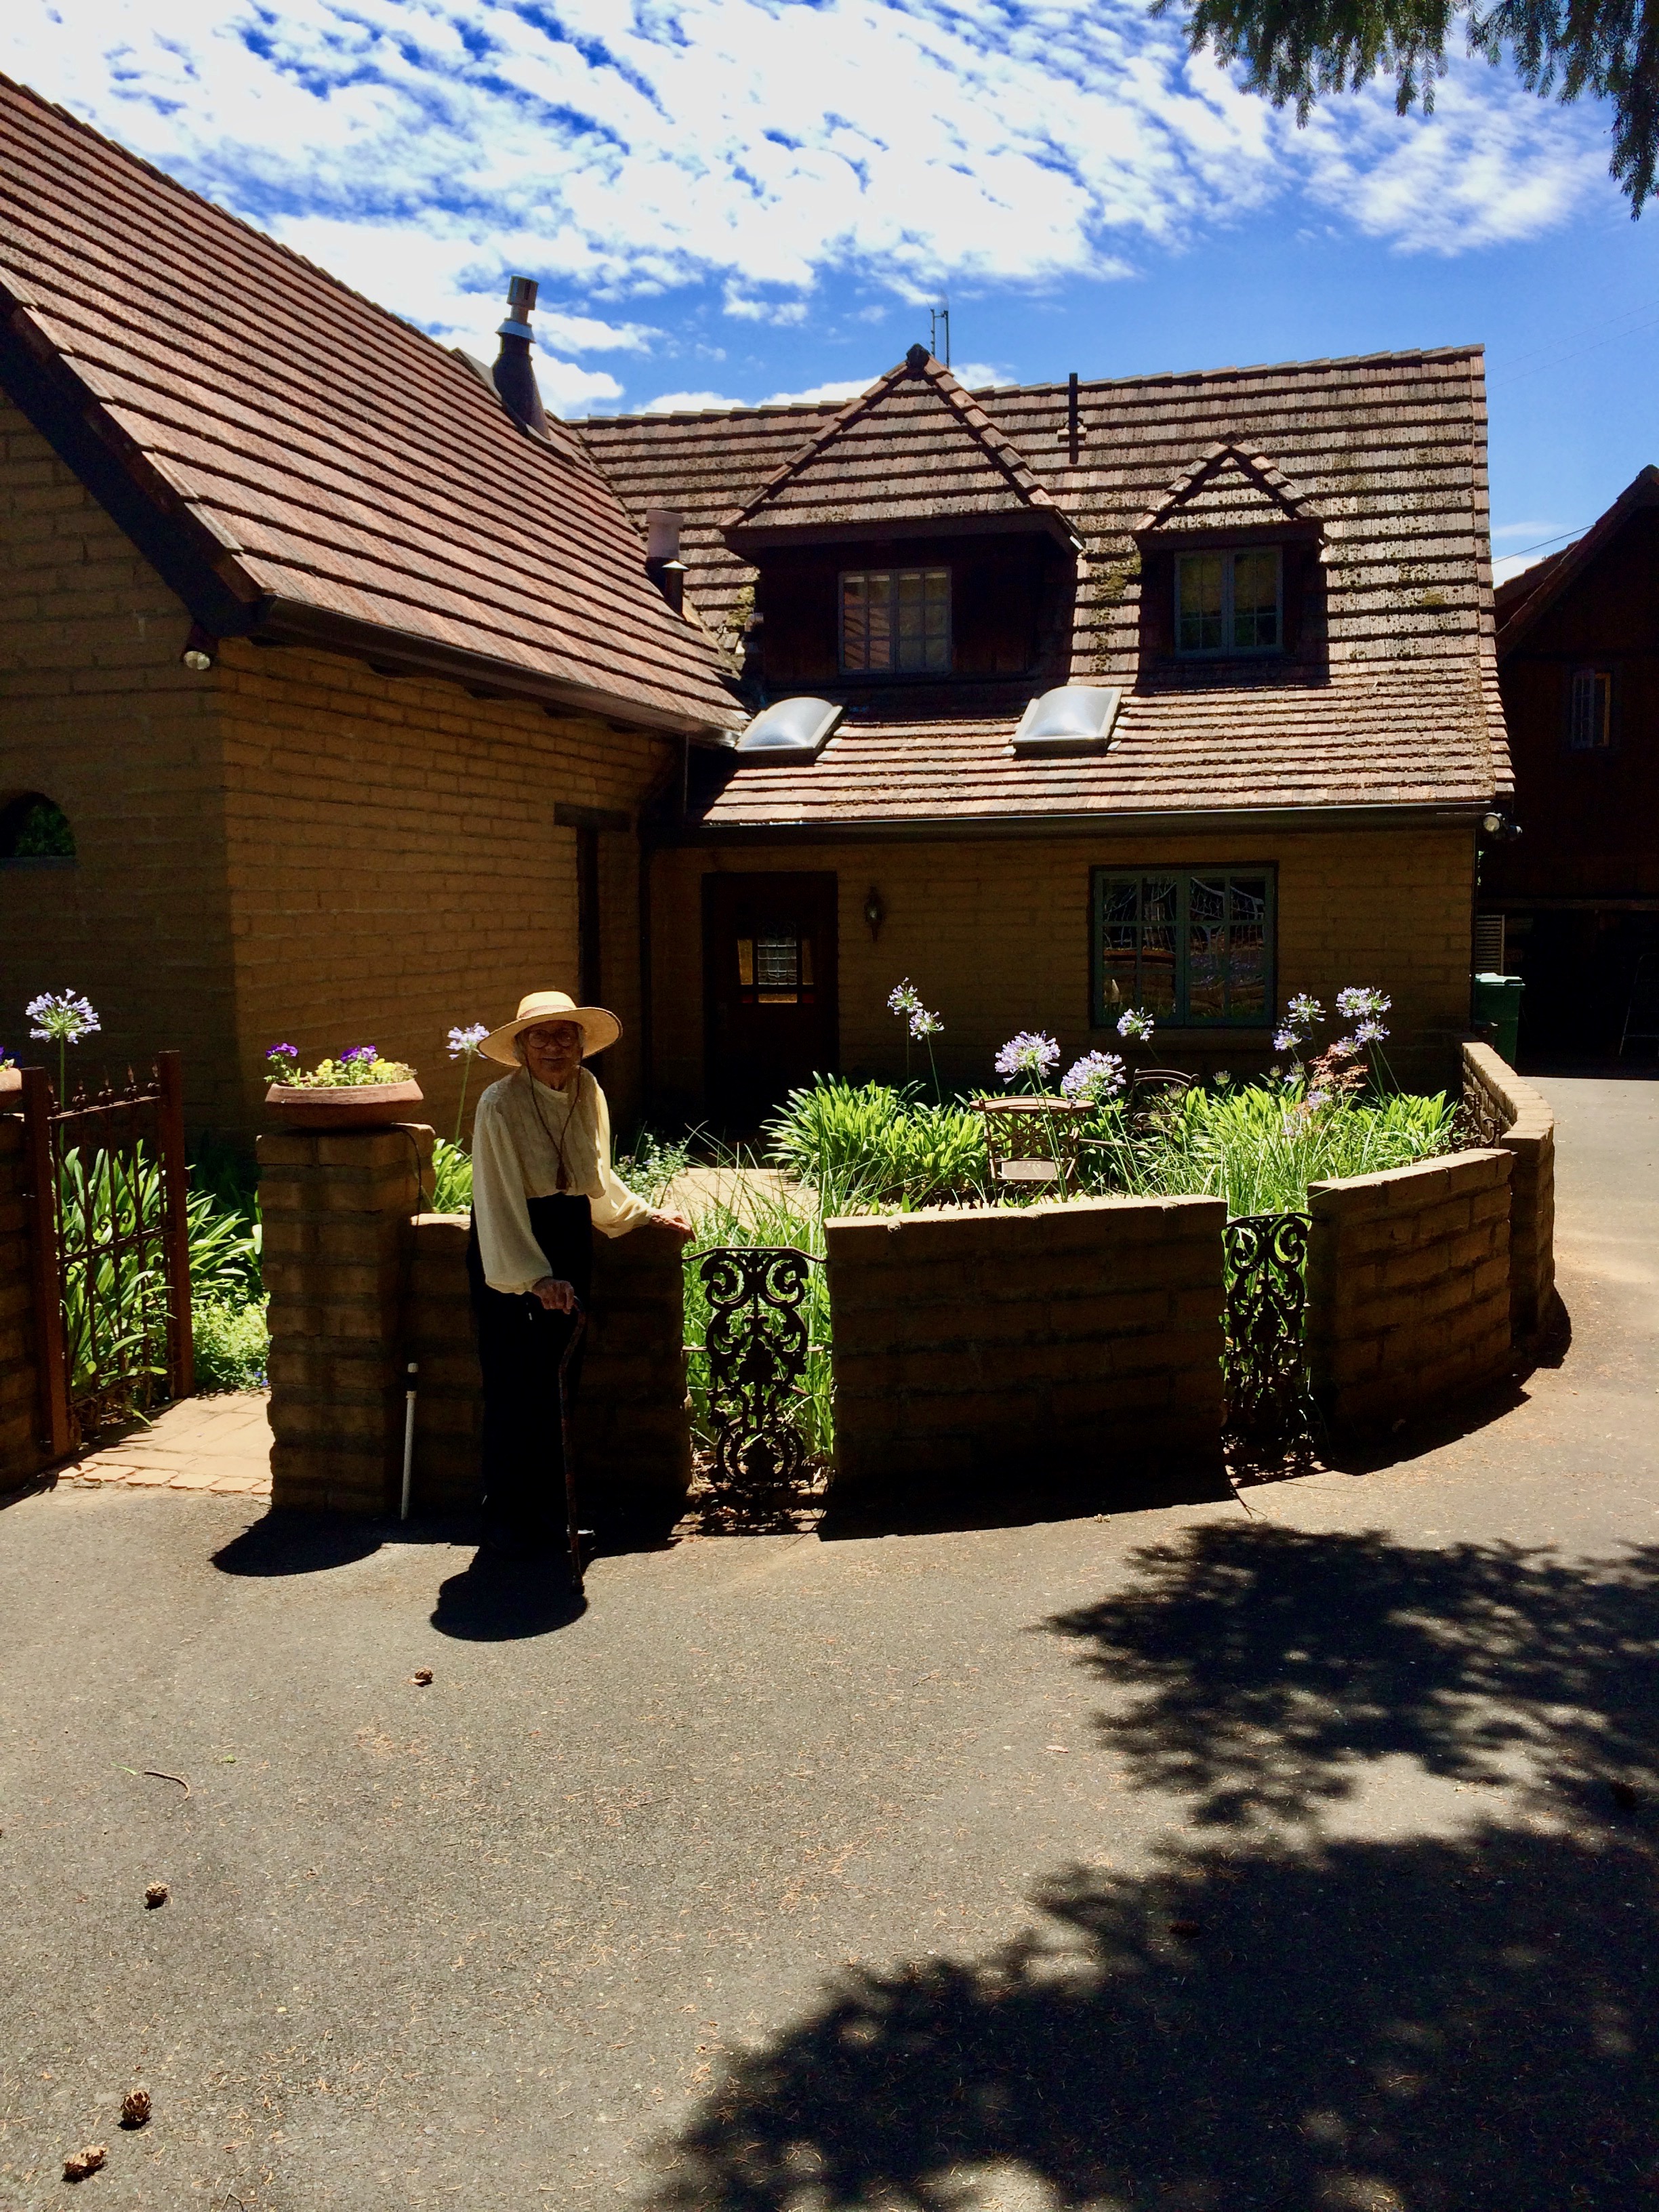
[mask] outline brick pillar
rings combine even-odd
[[[287,1132],[258,1137],[264,1279],[270,1296],[273,1506],[374,1514],[397,1510],[404,1395],[401,1332],[414,1244],[409,1224],[420,1205],[420,1173],[431,1157],[434,1131],[418,1124],[392,1129],[313,1134]]]
[[[33,1310],[27,1212],[21,1194],[25,1178],[24,1128],[21,1116],[0,1113],[0,1490],[28,1480],[46,1463],[40,1443],[39,1387],[33,1346]]]

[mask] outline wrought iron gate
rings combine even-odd
[[[22,1071],[42,1441],[53,1460],[65,1457],[101,1426],[193,1391],[186,1184],[179,1055],[158,1054],[150,1081],[114,1091],[108,1083],[90,1100],[79,1086],[67,1104],[59,1105],[46,1069]]]
[[[1286,1447],[1300,1443],[1309,1433],[1310,1411],[1305,1358],[1306,1268],[1311,1218],[1304,1213],[1290,1212],[1233,1218],[1224,1231],[1226,1285],[1224,1339],[1227,1433],[1237,1443]]]
[[[700,1255],[699,1270],[709,1310],[703,1349],[708,1359],[708,1410],[714,1439],[714,1482],[727,1491],[779,1489],[798,1480],[805,1465],[805,1445],[799,1424],[810,1341],[806,1315],[803,1309],[816,1260],[796,1248],[733,1247],[715,1249]]]

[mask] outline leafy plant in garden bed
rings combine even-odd
[[[769,1159],[816,1193],[822,1214],[863,1211],[886,1205],[913,1206],[953,1199],[983,1200],[988,1183],[983,1127],[976,1114],[958,1105],[926,1103],[913,1085],[897,1088],[873,1082],[854,1086],[836,1077],[820,1077],[811,1087],[791,1091],[781,1112],[765,1126]]]

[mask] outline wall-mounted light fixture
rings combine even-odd
[[[215,664],[218,641],[199,623],[192,623],[180,657],[181,664],[194,672],[202,673],[210,670]]]
[[[1499,842],[1510,842],[1522,836],[1521,825],[1502,813],[1493,811],[1484,815],[1481,828],[1486,838]]]
[[[872,885],[867,892],[863,908],[863,915],[870,930],[872,943],[877,940],[885,917],[886,910],[879,890]]]

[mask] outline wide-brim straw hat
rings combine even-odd
[[[613,1013],[603,1008],[579,1006],[565,992],[543,991],[528,994],[521,999],[515,1018],[493,1030],[477,1047],[482,1054],[512,1067],[520,1064],[514,1042],[525,1030],[544,1024],[573,1023],[582,1031],[582,1055],[585,1060],[615,1042],[622,1034],[622,1024]]]

